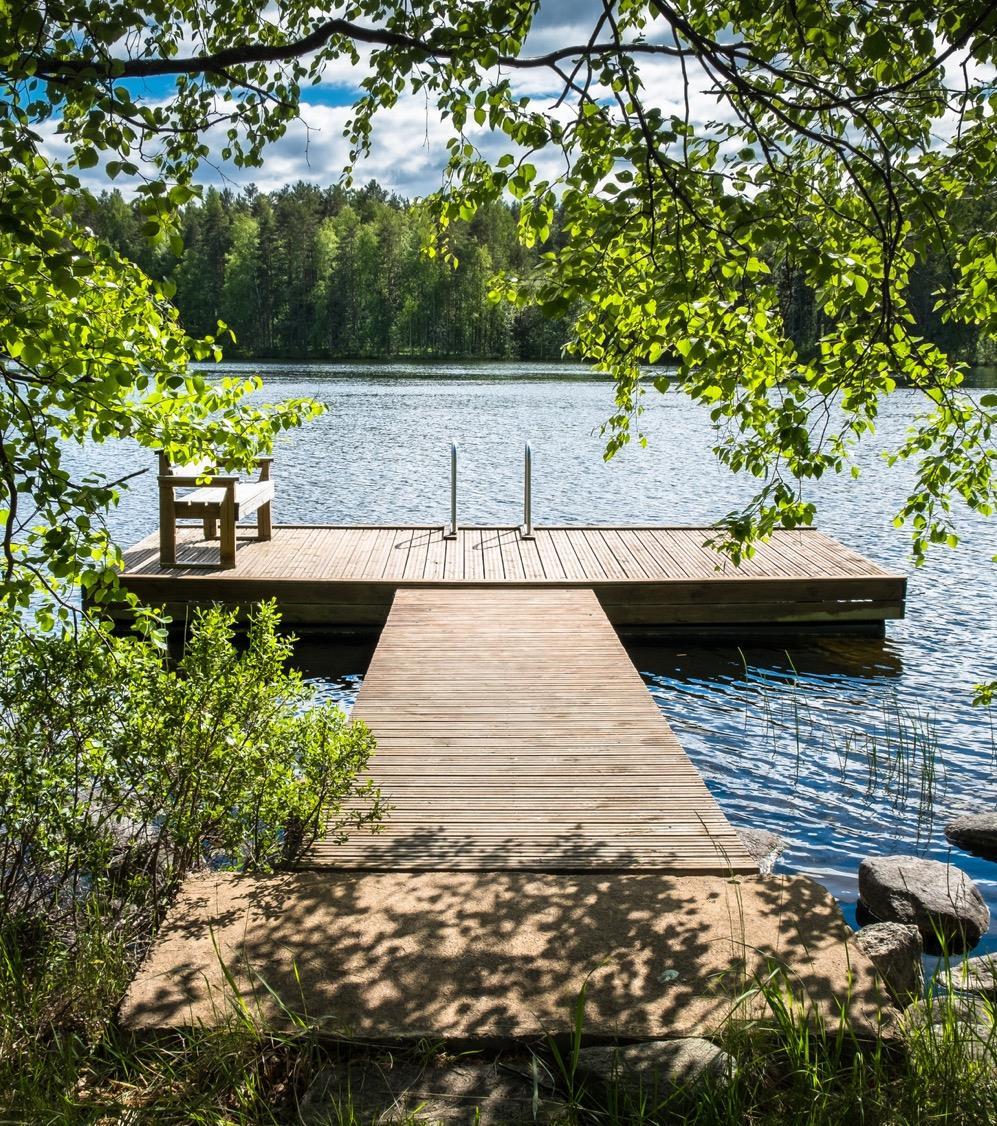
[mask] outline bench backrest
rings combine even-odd
[[[203,459],[185,464],[176,464],[170,463],[164,454],[160,452],[159,460],[160,475],[165,476],[193,477],[214,475],[215,469],[213,463],[207,459]]]

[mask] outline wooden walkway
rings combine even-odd
[[[156,534],[125,551],[123,584],[149,603],[163,606],[180,619],[191,604],[214,601],[246,603],[276,596],[287,622],[342,625],[383,625],[397,588],[458,585],[593,588],[614,626],[649,626],[763,623],[872,623],[903,616],[906,580],[813,529],[778,531],[738,568],[706,544],[714,529],[667,527],[538,527],[535,540],[522,539],[515,528],[463,528],[455,540],[446,540],[439,527],[365,526],[281,526],[270,541],[258,542],[241,529],[235,570],[219,569],[217,542],[205,544],[198,529],[181,529],[178,539],[178,568],[160,568]]]
[[[370,769],[392,807],[382,833],[353,832],[346,843],[319,842],[303,865],[342,869],[512,869],[538,871],[633,870],[685,873],[758,872],[652,699],[592,591],[581,589],[448,588],[399,589],[352,714],[369,724],[378,742]]]

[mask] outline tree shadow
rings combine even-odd
[[[141,1029],[217,1023],[236,1001],[264,1023],[286,1027],[302,1021],[336,1035],[382,1042],[418,1038],[475,1040],[570,1033],[578,992],[585,986],[585,1033],[596,1040],[714,1033],[731,1019],[764,1019],[768,1005],[756,985],[778,973],[779,988],[796,993],[800,1016],[836,1027],[843,1012],[858,1032],[873,1035],[888,1003],[866,958],[847,941],[848,930],[831,895],[808,877],[677,876],[660,873],[622,874],[589,870],[584,872],[462,871],[381,872],[306,871],[268,876],[216,874],[191,879],[122,1006],[124,1022]]]

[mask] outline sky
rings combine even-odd
[[[268,190],[298,179],[327,182],[339,176],[349,151],[342,135],[359,75],[345,59],[329,68],[322,84],[305,93],[301,122],[289,128],[285,137],[270,148],[264,168],[231,177],[237,183],[251,178],[261,189]],[[356,171],[356,182],[372,179],[406,197],[422,196],[440,187],[447,156],[446,143],[453,132],[423,95],[406,94],[392,110],[383,112],[377,120],[371,154]],[[586,43],[602,5],[601,0],[542,0],[524,54],[537,54],[568,45]],[[677,60],[645,58],[640,65],[649,100],[666,112],[684,113],[681,71]],[[552,86],[549,72],[511,72],[514,91],[536,97],[542,107]],[[493,160],[510,147],[506,139],[470,122],[465,133]],[[692,90],[692,116],[701,122],[717,117],[717,102],[699,90]],[[551,178],[563,170],[563,159],[551,153],[533,159],[542,178]],[[218,182],[205,175],[204,182]]]
[[[201,167],[198,182],[236,188],[252,183],[265,192],[300,179],[327,185],[338,180],[348,159],[348,144],[343,134],[364,70],[343,57],[326,66],[321,84],[303,89],[300,121],[290,124],[285,135],[267,148],[263,166],[244,170],[218,160],[209,160]],[[446,143],[453,131],[425,96],[405,93],[394,107],[378,114],[371,153],[356,167],[354,179],[358,184],[374,179],[386,188],[410,199],[439,189],[447,156]],[[601,6],[601,0],[542,0],[527,45],[526,54],[536,54],[567,45],[587,42]],[[683,113],[682,81],[677,62],[666,59],[643,59],[642,70],[649,100],[666,112]],[[541,106],[549,96],[551,78],[544,72],[515,72],[510,75],[516,92],[537,97]],[[494,160],[510,147],[505,137],[470,123],[465,130],[472,141]],[[693,89],[693,118],[702,122],[717,115],[716,101]],[[133,93],[155,101],[166,96],[170,79],[133,85]],[[563,170],[563,160],[551,152],[535,159],[541,178],[551,178]],[[110,184],[99,167],[82,175],[90,187],[99,188]],[[55,134],[54,122],[47,130],[47,148],[54,156],[67,155]],[[225,142],[220,130],[206,139],[213,150],[220,151]],[[127,185],[119,180],[114,185],[127,193]]]

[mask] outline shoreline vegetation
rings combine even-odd
[[[218,866],[260,872],[290,866],[317,830],[316,809],[349,810],[372,826],[385,814],[379,794],[360,779],[373,745],[368,732],[328,705],[316,707],[299,675],[287,668],[291,652],[272,607],[260,607],[243,644],[237,645],[231,616],[215,609],[193,622],[184,653],[173,666],[150,642],[112,638],[85,627],[76,639],[2,629],[2,708],[9,721],[0,737],[0,772],[7,781],[2,812],[5,886],[0,909],[0,1119],[28,1123],[334,1123],[346,1126],[456,1122],[599,1124],[843,1124],[975,1126],[997,1114],[997,1030],[992,1000],[964,992],[944,957],[923,1001],[915,1000],[898,1023],[887,1009],[881,1037],[840,1022],[835,1028],[814,1023],[801,990],[773,962],[767,972],[745,976],[738,995],[764,1003],[766,1017],[727,1023],[708,1040],[651,1041],[609,1053],[586,1033],[586,983],[582,980],[562,1032],[524,1041],[455,1044],[424,1039],[390,1046],[326,1030],[289,1009],[277,1026],[262,1023],[233,992],[230,1016],[218,1026],[147,1036],[121,1025],[117,1008],[180,884],[190,872]]]
[[[515,307],[492,299],[496,275],[527,277],[540,264],[541,248],[525,248],[517,236],[519,205],[498,201],[481,206],[472,219],[452,222],[447,238],[457,266],[423,251],[435,229],[426,201],[404,199],[371,181],[360,189],[299,182],[271,192],[207,188],[201,200],[185,204],[179,218],[179,243],[153,245],[142,235],[142,208],[115,189],[79,201],[79,221],[152,278],[175,286],[173,298],[185,330],[194,336],[212,336],[222,321],[235,336],[221,339],[227,360],[472,359],[557,361],[572,333],[574,307],[552,317],[533,303]],[[997,361],[997,346],[983,326],[946,322],[936,296],[946,269],[944,261],[929,258],[913,267],[907,295],[917,332],[957,361],[983,366]],[[777,244],[766,250],[787,334],[803,357],[814,355],[819,337],[834,327],[799,270],[789,265]],[[966,237],[991,223],[980,204],[963,206]],[[556,214],[547,251],[563,246],[568,238]],[[679,357],[665,354],[658,362],[672,362]]]

